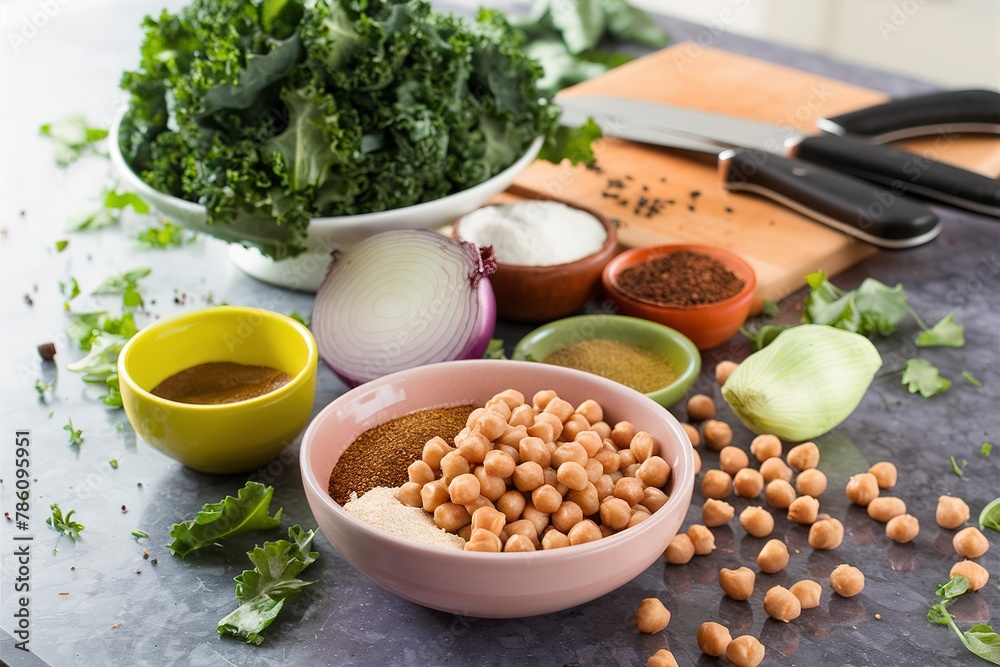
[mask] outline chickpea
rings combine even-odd
[[[568,441],[572,441],[577,439],[579,435],[590,432],[590,424],[582,415],[574,413],[563,425],[562,439]]]
[[[533,395],[532,404],[536,411],[542,411],[552,399],[556,398],[557,396],[556,392],[552,390],[540,390]]]
[[[748,635],[743,635],[732,640],[726,648],[726,657],[737,667],[757,667],[763,659],[765,654],[765,648],[761,642],[755,637]]]
[[[695,475],[700,474],[702,467],[702,463],[700,455],[697,449],[693,449],[692,451],[694,463],[694,471]]]
[[[698,447],[701,443],[701,437],[699,432],[693,425],[686,423],[681,423],[682,428],[690,440],[692,447]]]
[[[956,552],[962,557],[967,559],[978,558],[987,552],[989,548],[989,542],[979,529],[973,526],[970,526],[956,533],[953,539],[953,546]]]
[[[844,526],[840,521],[834,518],[825,518],[815,521],[810,527],[808,538],[810,546],[815,549],[828,550],[836,548],[842,543],[844,535]]]
[[[544,484],[544,472],[541,465],[533,461],[526,461],[517,465],[512,476],[515,486],[519,491],[526,492],[530,492]]]
[[[625,500],[611,496],[608,496],[600,505],[600,513],[602,524],[614,530],[622,530],[627,526],[632,514],[631,508]]]
[[[559,531],[566,534],[576,524],[583,520],[583,514],[581,509],[577,504],[570,501],[563,501],[550,517],[551,524]]]
[[[506,516],[500,511],[493,508],[485,507],[481,507],[471,514],[471,525],[473,530],[480,529],[486,529],[498,536],[505,527],[506,523]]]
[[[822,587],[818,582],[811,580],[801,580],[792,585],[789,590],[798,598],[802,609],[811,609],[819,606],[822,593]]]
[[[819,501],[810,496],[799,496],[788,506],[786,519],[796,523],[809,525],[816,521],[818,515],[819,505]]]
[[[602,501],[607,497],[613,495],[615,483],[611,475],[606,474],[601,476],[595,484],[598,494],[598,502]]]
[[[636,430],[633,424],[627,421],[620,421],[615,424],[612,430],[611,438],[615,445],[620,449],[624,449],[628,448],[632,439],[636,435]]]
[[[619,469],[624,473],[626,469],[638,463],[633,452],[627,448],[618,451],[619,458]]]
[[[471,412],[467,419],[466,428],[470,429],[477,423],[479,419],[486,411],[486,407],[478,407]],[[468,431],[463,430],[463,432],[456,436],[456,440],[459,440],[467,435]]]
[[[880,489],[887,489],[895,486],[897,479],[897,470],[894,464],[886,461],[882,461],[871,466],[868,471],[875,476]]]
[[[534,544],[527,536],[516,534],[509,537],[507,541],[504,543],[503,550],[505,552],[530,552],[538,550]]]
[[[421,489],[423,485],[416,482],[411,481],[404,484],[396,491],[395,498],[405,505],[413,507],[422,507]]]
[[[626,501],[630,507],[637,504],[643,499],[644,493],[644,485],[640,479],[628,477],[624,477],[615,484],[613,495]]]
[[[746,453],[740,448],[733,446],[727,446],[720,451],[720,468],[730,475],[735,475],[739,470],[747,468],[749,464],[749,459]]]
[[[690,422],[700,422],[715,418],[716,408],[714,402],[710,396],[703,394],[695,394],[687,401],[687,411]]]
[[[724,386],[730,375],[735,371],[738,366],[736,362],[725,360],[718,363],[715,368],[715,378],[720,387]]]
[[[526,502],[525,508],[522,514],[522,520],[526,520],[534,524],[536,537],[543,532],[545,528],[549,525],[549,515],[539,510],[530,502]]]
[[[699,627],[697,634],[697,642],[699,647],[705,654],[718,657],[726,653],[726,649],[732,640],[729,629],[722,625],[714,622],[704,622]]]
[[[755,582],[755,573],[750,569],[746,567],[741,567],[735,570],[726,568],[722,568],[719,573],[719,584],[728,597],[734,600],[741,601],[749,599],[753,593]]]
[[[801,604],[798,598],[789,590],[781,586],[774,586],[767,591],[764,598],[764,610],[771,618],[786,623],[800,616],[801,612]]]
[[[717,420],[711,419],[703,423],[702,430],[702,436],[708,448],[714,451],[720,451],[725,447],[731,445],[733,438],[732,428],[727,423]]]
[[[609,474],[616,471],[620,468],[620,458],[617,451],[613,445],[602,445],[602,449],[594,455],[593,459],[601,464],[604,474]]]
[[[916,517],[911,514],[902,514],[891,518],[885,525],[885,534],[890,540],[904,544],[912,541],[920,532],[920,522]]]
[[[471,539],[472,528],[471,524],[467,524],[458,530],[457,535],[467,542]],[[503,542],[503,537],[501,537],[501,542]]]
[[[827,477],[823,472],[815,468],[809,468],[800,472],[795,481],[796,490],[799,494],[811,496],[817,498],[823,494],[827,487]]]
[[[969,580],[971,590],[975,591],[979,590],[985,586],[989,579],[989,574],[988,570],[976,562],[969,560],[963,560],[952,567],[949,574],[949,578],[953,578],[957,575],[961,575],[965,577]]]
[[[761,463],[760,472],[765,483],[769,483],[777,478],[791,483],[792,475],[792,470],[783,460],[777,457],[772,457]]]
[[[543,550],[548,550],[570,546],[569,538],[563,533],[555,529],[546,531],[546,532],[541,541],[541,546]]]
[[[601,539],[602,535],[599,526],[589,519],[585,519],[578,523],[569,531],[568,536],[571,545],[576,545]]]
[[[750,451],[761,463],[768,459],[781,456],[782,447],[781,442],[775,435],[769,434],[763,434],[756,436],[751,442],[750,447]]]
[[[936,520],[939,526],[946,529],[954,529],[968,521],[970,517],[970,510],[968,504],[960,498],[949,496],[939,496],[936,512]]]
[[[537,549],[540,545],[538,538],[538,532],[535,523],[527,519],[521,519],[507,524],[505,530],[508,535],[508,540],[515,535],[521,535],[525,537],[535,545]]]
[[[754,537],[761,538],[772,533],[774,526],[774,520],[772,515],[766,510],[760,507],[754,506],[749,506],[740,513],[739,520],[746,532]]]
[[[532,491],[532,503],[535,508],[546,514],[551,514],[557,511],[560,507],[563,501],[563,495],[551,485],[545,484]]]
[[[773,507],[780,509],[785,509],[791,506],[792,502],[796,499],[796,493],[794,489],[788,481],[779,479],[768,482],[764,490],[766,501]]]
[[[603,448],[603,440],[599,434],[591,430],[586,430],[579,433],[575,436],[574,441],[582,446],[589,459],[594,456]]]
[[[496,508],[506,516],[508,522],[518,521],[526,505],[526,500],[523,494],[516,490],[509,490],[502,495],[496,502]]]
[[[587,419],[588,423],[593,424],[603,421],[604,417],[602,407],[596,400],[588,399],[575,408],[575,412]]]
[[[586,487],[582,490],[571,490],[567,495],[567,499],[579,505],[585,517],[593,515],[599,512],[600,502],[598,498],[598,493],[595,485],[588,482]]]
[[[865,579],[863,573],[857,568],[844,563],[836,567],[831,574],[829,579],[831,587],[837,594],[843,597],[853,597],[863,590],[865,583]]]
[[[657,455],[659,451],[658,445],[653,437],[648,432],[642,431],[638,431],[634,436],[630,442],[629,447],[635,458],[635,462],[642,463],[652,456]]]
[[[551,442],[560,439],[563,428],[563,423],[558,416],[549,412],[544,412],[535,416],[534,426],[548,425],[551,429],[551,437],[542,439],[547,442]],[[529,430],[529,435],[532,435]]]
[[[646,667],[679,667],[675,658],[669,650],[665,649],[659,649],[647,659]]]
[[[846,495],[851,502],[862,507],[867,507],[869,503],[879,495],[879,489],[877,478],[871,473],[861,473],[851,477],[845,489]]]
[[[461,475],[470,473],[471,469],[468,462],[456,449],[446,454],[440,461],[442,477],[446,484],[450,484],[452,480]]]
[[[872,500],[867,507],[867,511],[870,517],[880,522],[885,523],[895,517],[906,513],[906,503],[901,499],[893,497],[879,497]]]
[[[448,453],[452,451],[452,447],[441,437],[436,436],[425,443],[423,448],[421,458],[425,462],[434,470],[440,469],[441,459]]]
[[[491,401],[501,400],[507,404],[512,410],[525,403],[525,398],[523,394],[515,389],[507,389],[491,397]]]
[[[560,483],[573,490],[579,491],[587,488],[589,481],[586,469],[581,465],[575,461],[566,461],[559,466],[557,473],[557,478]]]
[[[816,468],[820,459],[820,453],[817,445],[813,442],[806,442],[792,448],[788,453],[786,457],[787,462],[794,470],[799,471]]]
[[[479,480],[475,475],[466,473],[456,477],[449,483],[448,490],[452,502],[463,505],[469,504],[473,502],[480,496],[481,486]]]
[[[672,538],[665,551],[664,556],[668,563],[681,565],[690,562],[695,552],[695,548],[692,540],[687,534],[679,533]]]
[[[640,505],[638,505],[632,508],[630,518],[626,528],[630,528],[650,518],[651,514],[646,509]]]
[[[502,545],[499,536],[486,529],[473,529],[470,537],[463,548],[468,551],[491,552],[497,553],[501,551]]]
[[[706,498],[715,499],[722,499],[727,497],[731,494],[732,480],[729,474],[721,470],[712,469],[707,471],[702,480],[701,487],[702,493]]]
[[[545,421],[537,420],[532,425],[524,429],[524,434],[529,437],[534,437],[538,438],[544,442],[550,442],[556,439],[555,430],[551,424]],[[506,436],[503,437],[502,442],[507,442]],[[522,429],[524,427],[518,427],[516,430]]]
[[[491,476],[503,479],[510,477],[513,473],[516,465],[512,457],[506,453],[500,450],[494,449],[486,454],[482,468]]]
[[[789,554],[786,545],[778,539],[771,539],[762,548],[757,557],[757,561],[758,565],[763,572],[773,574],[783,569],[787,564],[789,560]]]
[[[661,507],[668,502],[669,496],[659,488],[652,486],[647,486],[643,491],[643,497],[639,504],[651,513],[655,512]]]
[[[636,463],[630,465],[623,471],[625,476],[628,477],[637,478],[637,473],[642,464]]]
[[[511,415],[508,422],[511,427],[522,426],[526,428],[534,424],[534,412],[531,406],[526,404],[521,404],[512,409]]]
[[[511,408],[505,403],[499,403],[506,409],[499,412],[489,409],[485,414],[481,415],[474,428],[477,431],[490,443],[501,436],[509,424],[507,420],[512,416]]]
[[[529,437],[528,429],[522,425],[508,427],[497,441],[502,447],[502,451],[506,452],[513,457],[516,463],[520,463],[518,450],[519,442],[525,437]],[[532,433],[533,436],[540,437],[537,433]]]
[[[434,512],[437,507],[450,500],[447,484],[442,478],[433,482],[426,484],[421,488],[420,493],[422,508],[427,512]]]
[[[634,616],[636,627],[642,632],[648,634],[653,634],[662,631],[669,623],[671,615],[669,611],[658,598],[645,598],[640,604]]]
[[[548,401],[542,412],[554,415],[564,424],[575,412],[575,408],[567,401],[557,396]]]
[[[470,515],[470,516],[477,510],[484,507],[486,508],[495,509],[494,505],[489,499],[482,495],[480,495],[471,503],[467,503],[463,505]]]
[[[518,446],[521,463],[532,461],[537,463],[544,468],[550,465],[552,457],[544,441],[540,438],[532,436],[527,436],[519,442]]]
[[[670,465],[661,457],[654,455],[642,462],[636,472],[636,477],[648,487],[659,488],[664,486],[669,478],[671,473]]]
[[[551,458],[551,466],[557,469],[563,464],[567,462],[573,462],[577,464],[581,467],[585,466],[588,459],[589,458],[585,449],[580,443],[574,442],[569,442],[561,444],[557,447]]]
[[[764,481],[762,476],[759,471],[747,467],[736,472],[733,481],[733,488],[736,495],[741,497],[750,498],[756,498],[760,495],[764,488]]]
[[[694,551],[695,555],[707,555],[716,549],[715,538],[714,534],[706,526],[699,524],[692,524],[689,528],[687,533],[694,546]]]
[[[450,532],[454,532],[471,522],[471,517],[467,509],[463,505],[452,502],[445,502],[435,508],[433,514],[434,522],[438,527]]]
[[[723,525],[733,518],[735,511],[732,505],[724,501],[715,499],[707,499],[702,508],[702,519],[705,526],[712,527],[717,527]]]

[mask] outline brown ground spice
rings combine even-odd
[[[721,263],[707,255],[684,250],[656,257],[648,261],[623,270],[616,281],[616,287],[631,297],[664,306],[683,307],[716,303],[736,295],[746,284]]]
[[[329,495],[342,506],[349,500],[352,491],[360,496],[375,487],[399,487],[408,480],[407,467],[421,457],[423,448],[427,441],[438,435],[453,445],[454,437],[465,427],[468,417],[476,406],[469,405],[423,410],[406,415],[371,428],[360,435],[343,453],[331,473],[328,489]]]

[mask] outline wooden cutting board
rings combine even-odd
[[[758,196],[727,193],[718,179],[716,168],[659,148],[608,138],[596,144],[597,166],[590,168],[536,162],[518,178],[512,191],[559,199],[595,209],[618,221],[620,243],[629,247],[676,243],[701,243],[724,247],[741,255],[754,267],[758,280],[758,299],[779,299],[804,285],[804,275],[822,268],[832,275],[875,253],[876,249]],[[680,43],[615,69],[602,76],[565,90],[564,95],[610,95],[695,108],[793,127],[807,133],[817,132],[814,120],[886,101],[883,93],[728,52]],[[991,137],[966,137],[955,139],[922,139],[901,144],[905,148],[993,176],[1000,174],[1000,141]]]

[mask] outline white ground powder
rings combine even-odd
[[[458,223],[457,234],[461,239],[472,242],[481,247],[492,246],[497,261],[503,264],[530,266],[546,266],[572,262],[599,251],[607,239],[607,231],[599,219],[586,212],[557,202],[533,200],[511,204],[483,207],[463,217]]]
[[[397,488],[377,487],[358,497],[354,492],[343,508],[352,516],[379,529],[388,534],[428,546],[460,550],[464,550],[465,540],[436,526],[431,515],[421,508],[404,505],[395,498]]]

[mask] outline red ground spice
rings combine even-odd
[[[686,307],[715,303],[733,297],[743,289],[745,282],[734,274],[720,262],[707,255],[684,250],[662,255],[623,270],[616,281],[616,287],[630,297],[663,306]]]

